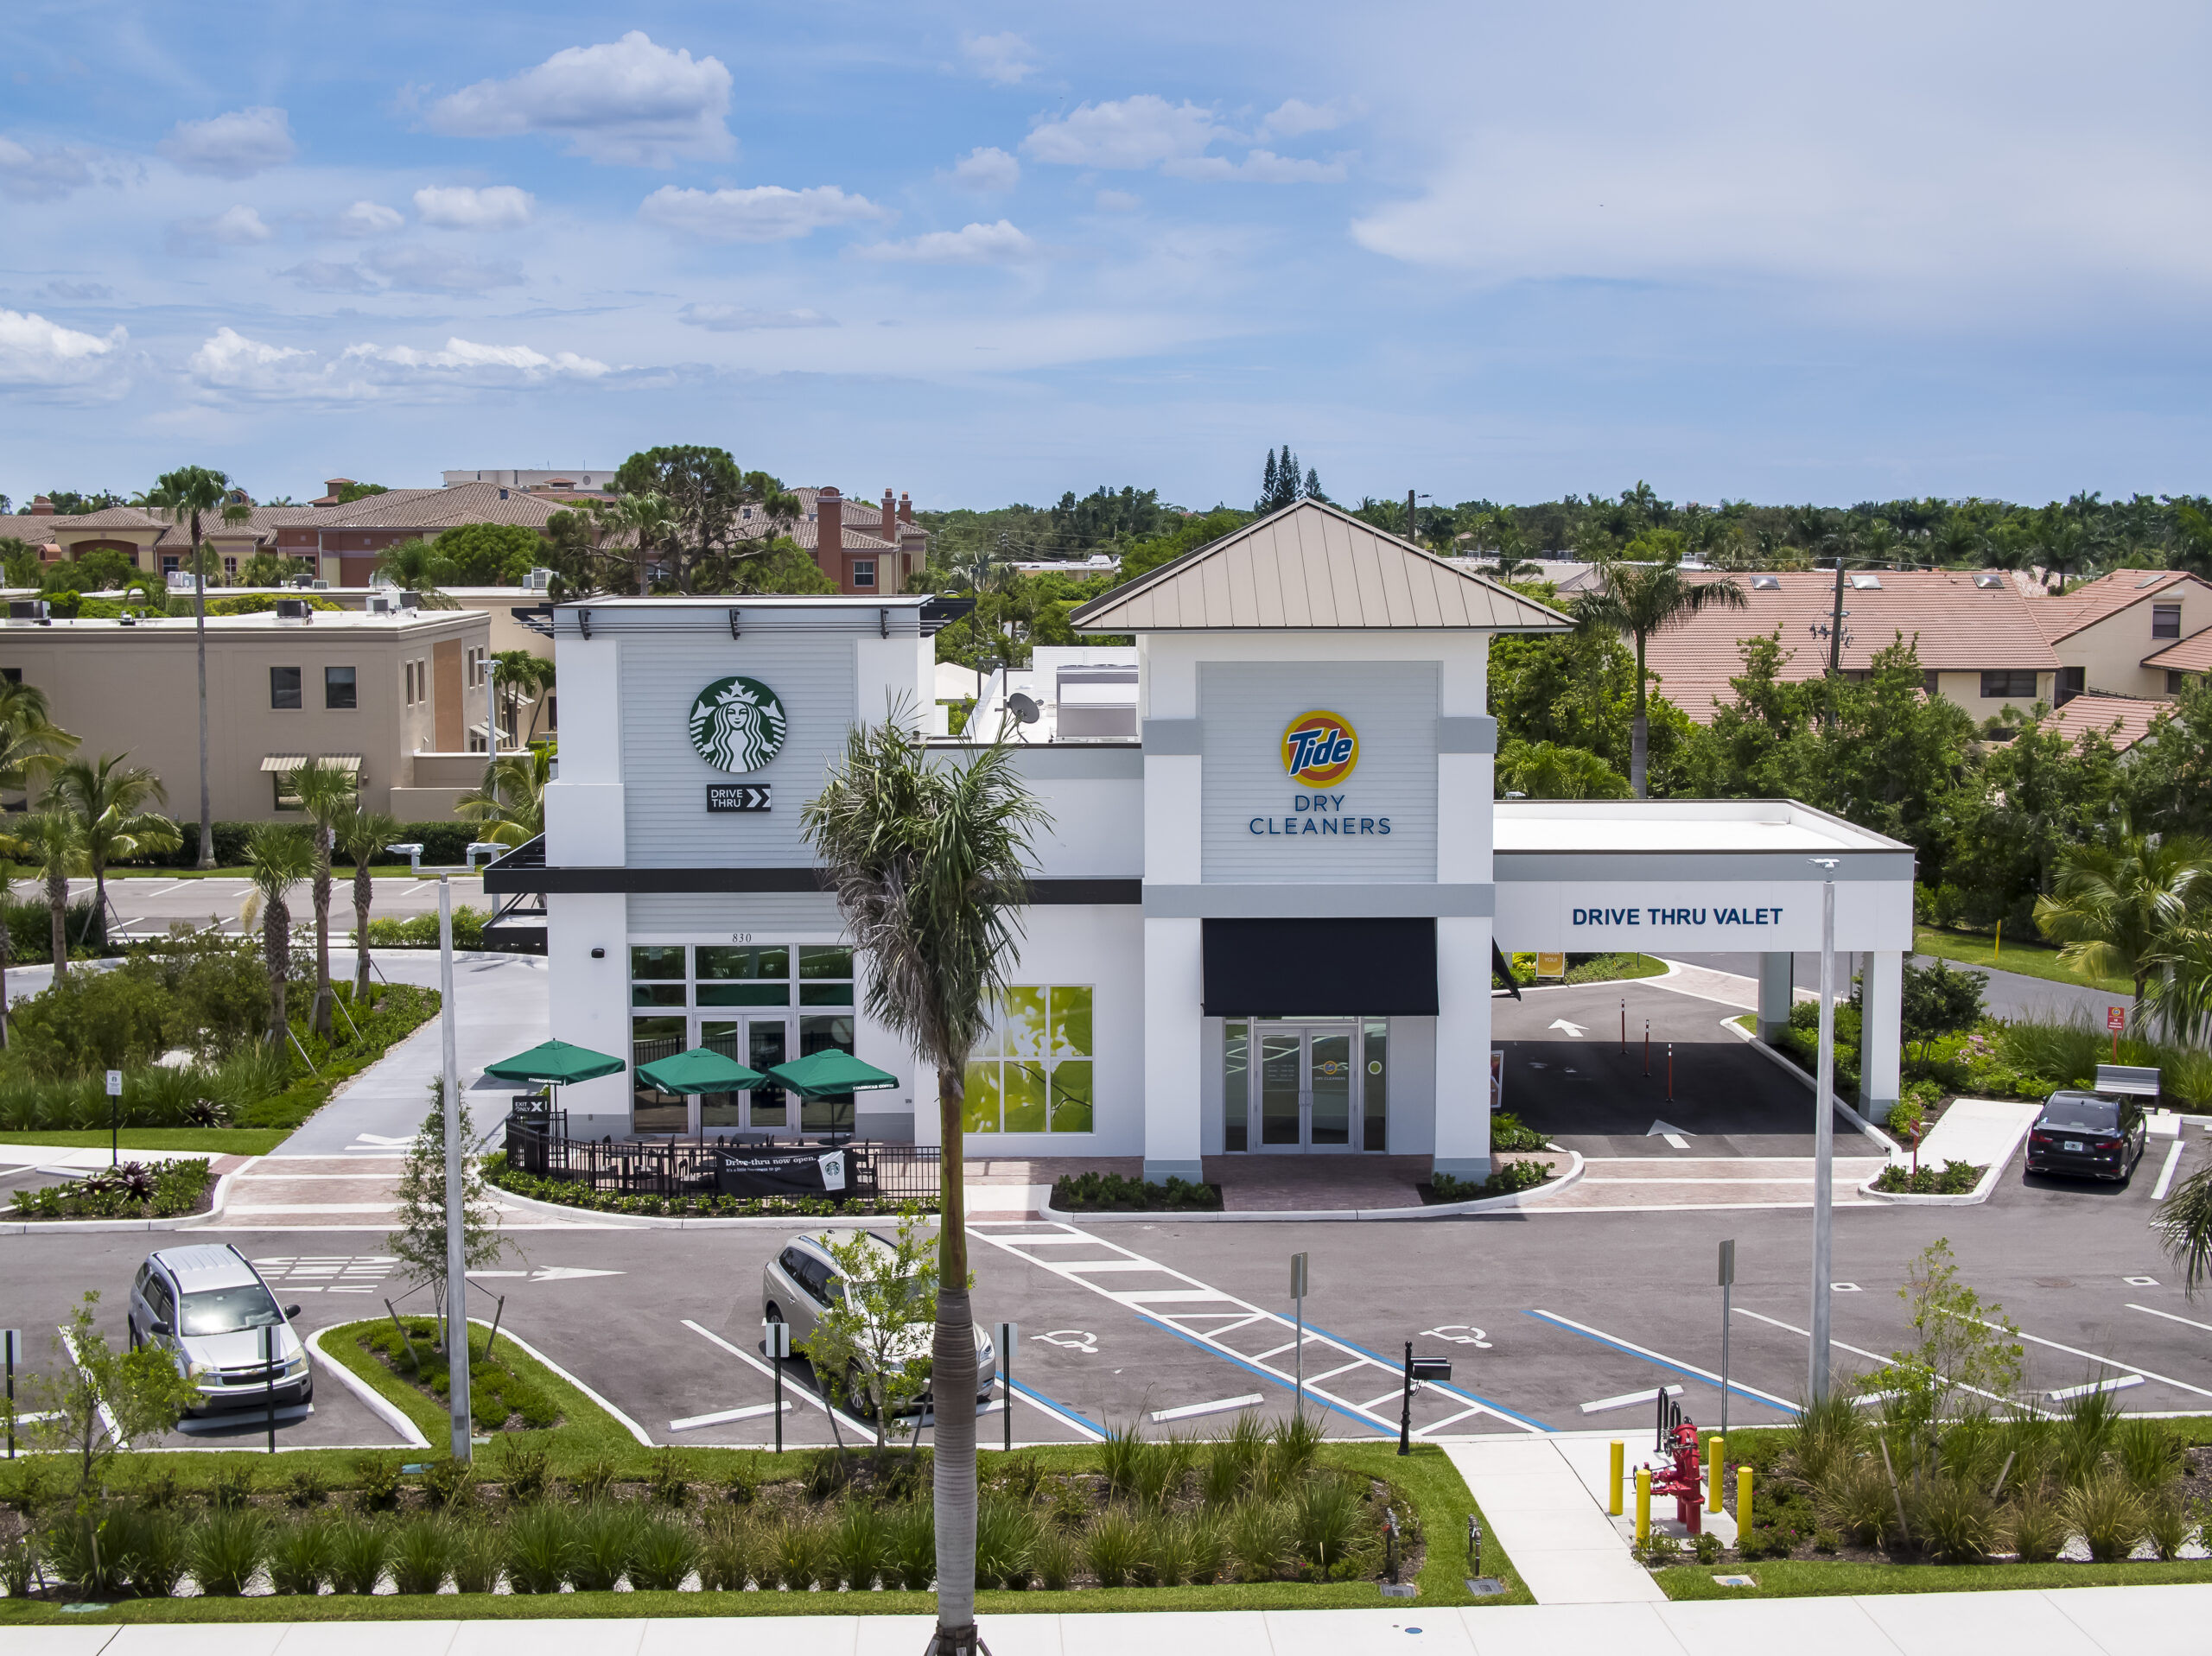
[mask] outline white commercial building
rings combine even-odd
[[[1745,951],[1763,955],[1762,1025],[1787,1018],[1790,952],[1820,947],[1822,880],[1839,882],[1836,942],[1866,973],[1866,1097],[1874,1109],[1897,1097],[1901,966],[1912,941],[1910,848],[1790,802],[1495,802],[1486,654],[1495,634],[1565,631],[1567,618],[1310,500],[1130,582],[1074,614],[1097,647],[1038,653],[1032,669],[988,681],[970,728],[1019,743],[1018,767],[1048,812],[1011,996],[968,1075],[969,1148],[997,1156],[1142,1157],[1147,1175],[1198,1177],[1204,1156],[1296,1152],[1431,1155],[1439,1171],[1488,1171],[1493,963],[1505,950]],[[693,1044],[715,1044],[757,1069],[833,1044],[902,1077],[897,1090],[859,1096],[861,1134],[937,1141],[933,1077],[860,1009],[866,986],[798,825],[855,722],[927,716],[936,695],[930,599],[726,598],[607,600],[556,609],[563,738],[543,847],[492,871],[488,891],[543,893],[555,1035],[641,1063]],[[564,1089],[575,1136],[784,1132],[819,1125],[781,1094],[671,1098],[620,1075]],[[938,737],[931,751],[959,765],[973,745]]]

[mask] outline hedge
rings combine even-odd
[[[404,823],[393,843],[422,842],[424,865],[458,866],[465,863],[467,846],[481,839],[481,824],[451,822],[419,822]],[[217,866],[237,867],[246,863],[246,838],[258,822],[218,822],[213,824]],[[198,830],[196,822],[180,822],[181,842],[176,851],[146,860],[143,866],[190,869],[198,866]],[[341,879],[350,875],[352,867],[340,857],[335,870]],[[286,820],[304,822],[306,818],[296,816]],[[386,860],[404,860],[394,854]]]

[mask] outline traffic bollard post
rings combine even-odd
[[[1014,1386],[1011,1361],[1014,1346],[1019,1336],[1019,1323],[1007,1322],[997,1324],[997,1346],[1004,1403],[1004,1413],[1002,1444],[1003,1451],[1010,1454],[1012,1405],[1014,1399]]]
[[[779,1455],[783,1452],[783,1364],[791,1355],[790,1324],[779,1319],[764,1322],[766,1342],[773,1378],[773,1404],[772,1413],[774,1423],[774,1452]]]
[[[1609,1516],[1623,1516],[1624,1507],[1624,1443],[1616,1439],[1610,1445],[1609,1490]]]
[[[1747,1465],[1739,1465],[1738,1469],[1737,1520],[1739,1548],[1749,1539],[1751,1529],[1753,1507],[1752,1469]]]
[[[1707,1512],[1719,1513],[1724,1510],[1723,1438],[1716,1433],[1710,1438],[1708,1464],[1708,1492]]]
[[[1648,1545],[1650,1539],[1651,1474],[1648,1468],[1638,1467],[1636,1473],[1636,1492],[1635,1534],[1637,1544],[1640,1546]]]

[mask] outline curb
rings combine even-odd
[[[1565,1189],[1582,1177],[1586,1164],[1580,1152],[1568,1152],[1570,1161],[1566,1171],[1538,1189],[1459,1202],[1376,1209],[1211,1211],[1138,1211],[1090,1212],[1057,1209],[1047,1198],[1040,1212],[1045,1219],[1077,1223],[1133,1221],[1154,1222],[1251,1222],[1406,1221],[1443,1219],[1520,1209]]]
[[[84,1234],[171,1231],[190,1229],[207,1226],[223,1216],[235,1177],[264,1159],[257,1156],[246,1160],[240,1167],[219,1177],[210,1208],[203,1212],[170,1217],[130,1220],[75,1220],[27,1221],[0,1223],[0,1234],[28,1235],[50,1233]]]
[[[335,1375],[345,1387],[401,1437],[404,1446],[429,1450],[430,1443],[410,1418],[339,1360],[324,1353],[321,1343],[323,1335],[334,1329],[357,1325],[349,1322],[315,1330],[304,1342],[325,1371]]]
[[[1947,1195],[1883,1192],[1868,1189],[1871,1181],[1858,1187],[1861,1193],[1876,1201],[1910,1205],[1954,1206],[1978,1205],[1987,1202],[2027,1135],[2031,1124],[2024,1124],[2002,1156],[1993,1158],[1973,1192]]]
[[[1799,1068],[1794,1062],[1744,1029],[1731,1018],[1721,1020],[1721,1026],[1805,1085],[1808,1091],[1816,1089],[1816,1079]],[[1881,1129],[1845,1101],[1839,1094],[1832,1096],[1834,1109],[1856,1125],[1861,1133],[1880,1146],[1891,1157],[1909,1154]]]

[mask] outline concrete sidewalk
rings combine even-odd
[[[2212,1585],[2171,1585],[1980,1594],[1927,1594],[1760,1601],[1423,1609],[1417,1602],[1371,1609],[1294,1612],[1193,1612],[987,1615],[979,1620],[994,1656],[1114,1656],[1141,1648],[1154,1656],[1363,1656],[1426,1650],[1460,1656],[1748,1656],[1780,1648],[1797,1656],[1944,1656],[1994,1648],[2013,1656],[2124,1656],[2200,1648]],[[0,1640],[9,1656],[375,1656],[404,1638],[412,1656],[724,1656],[732,1650],[779,1650],[813,1656],[910,1656],[924,1648],[931,1626],[927,1617],[825,1615],[800,1617],[392,1621],[9,1627]]]

